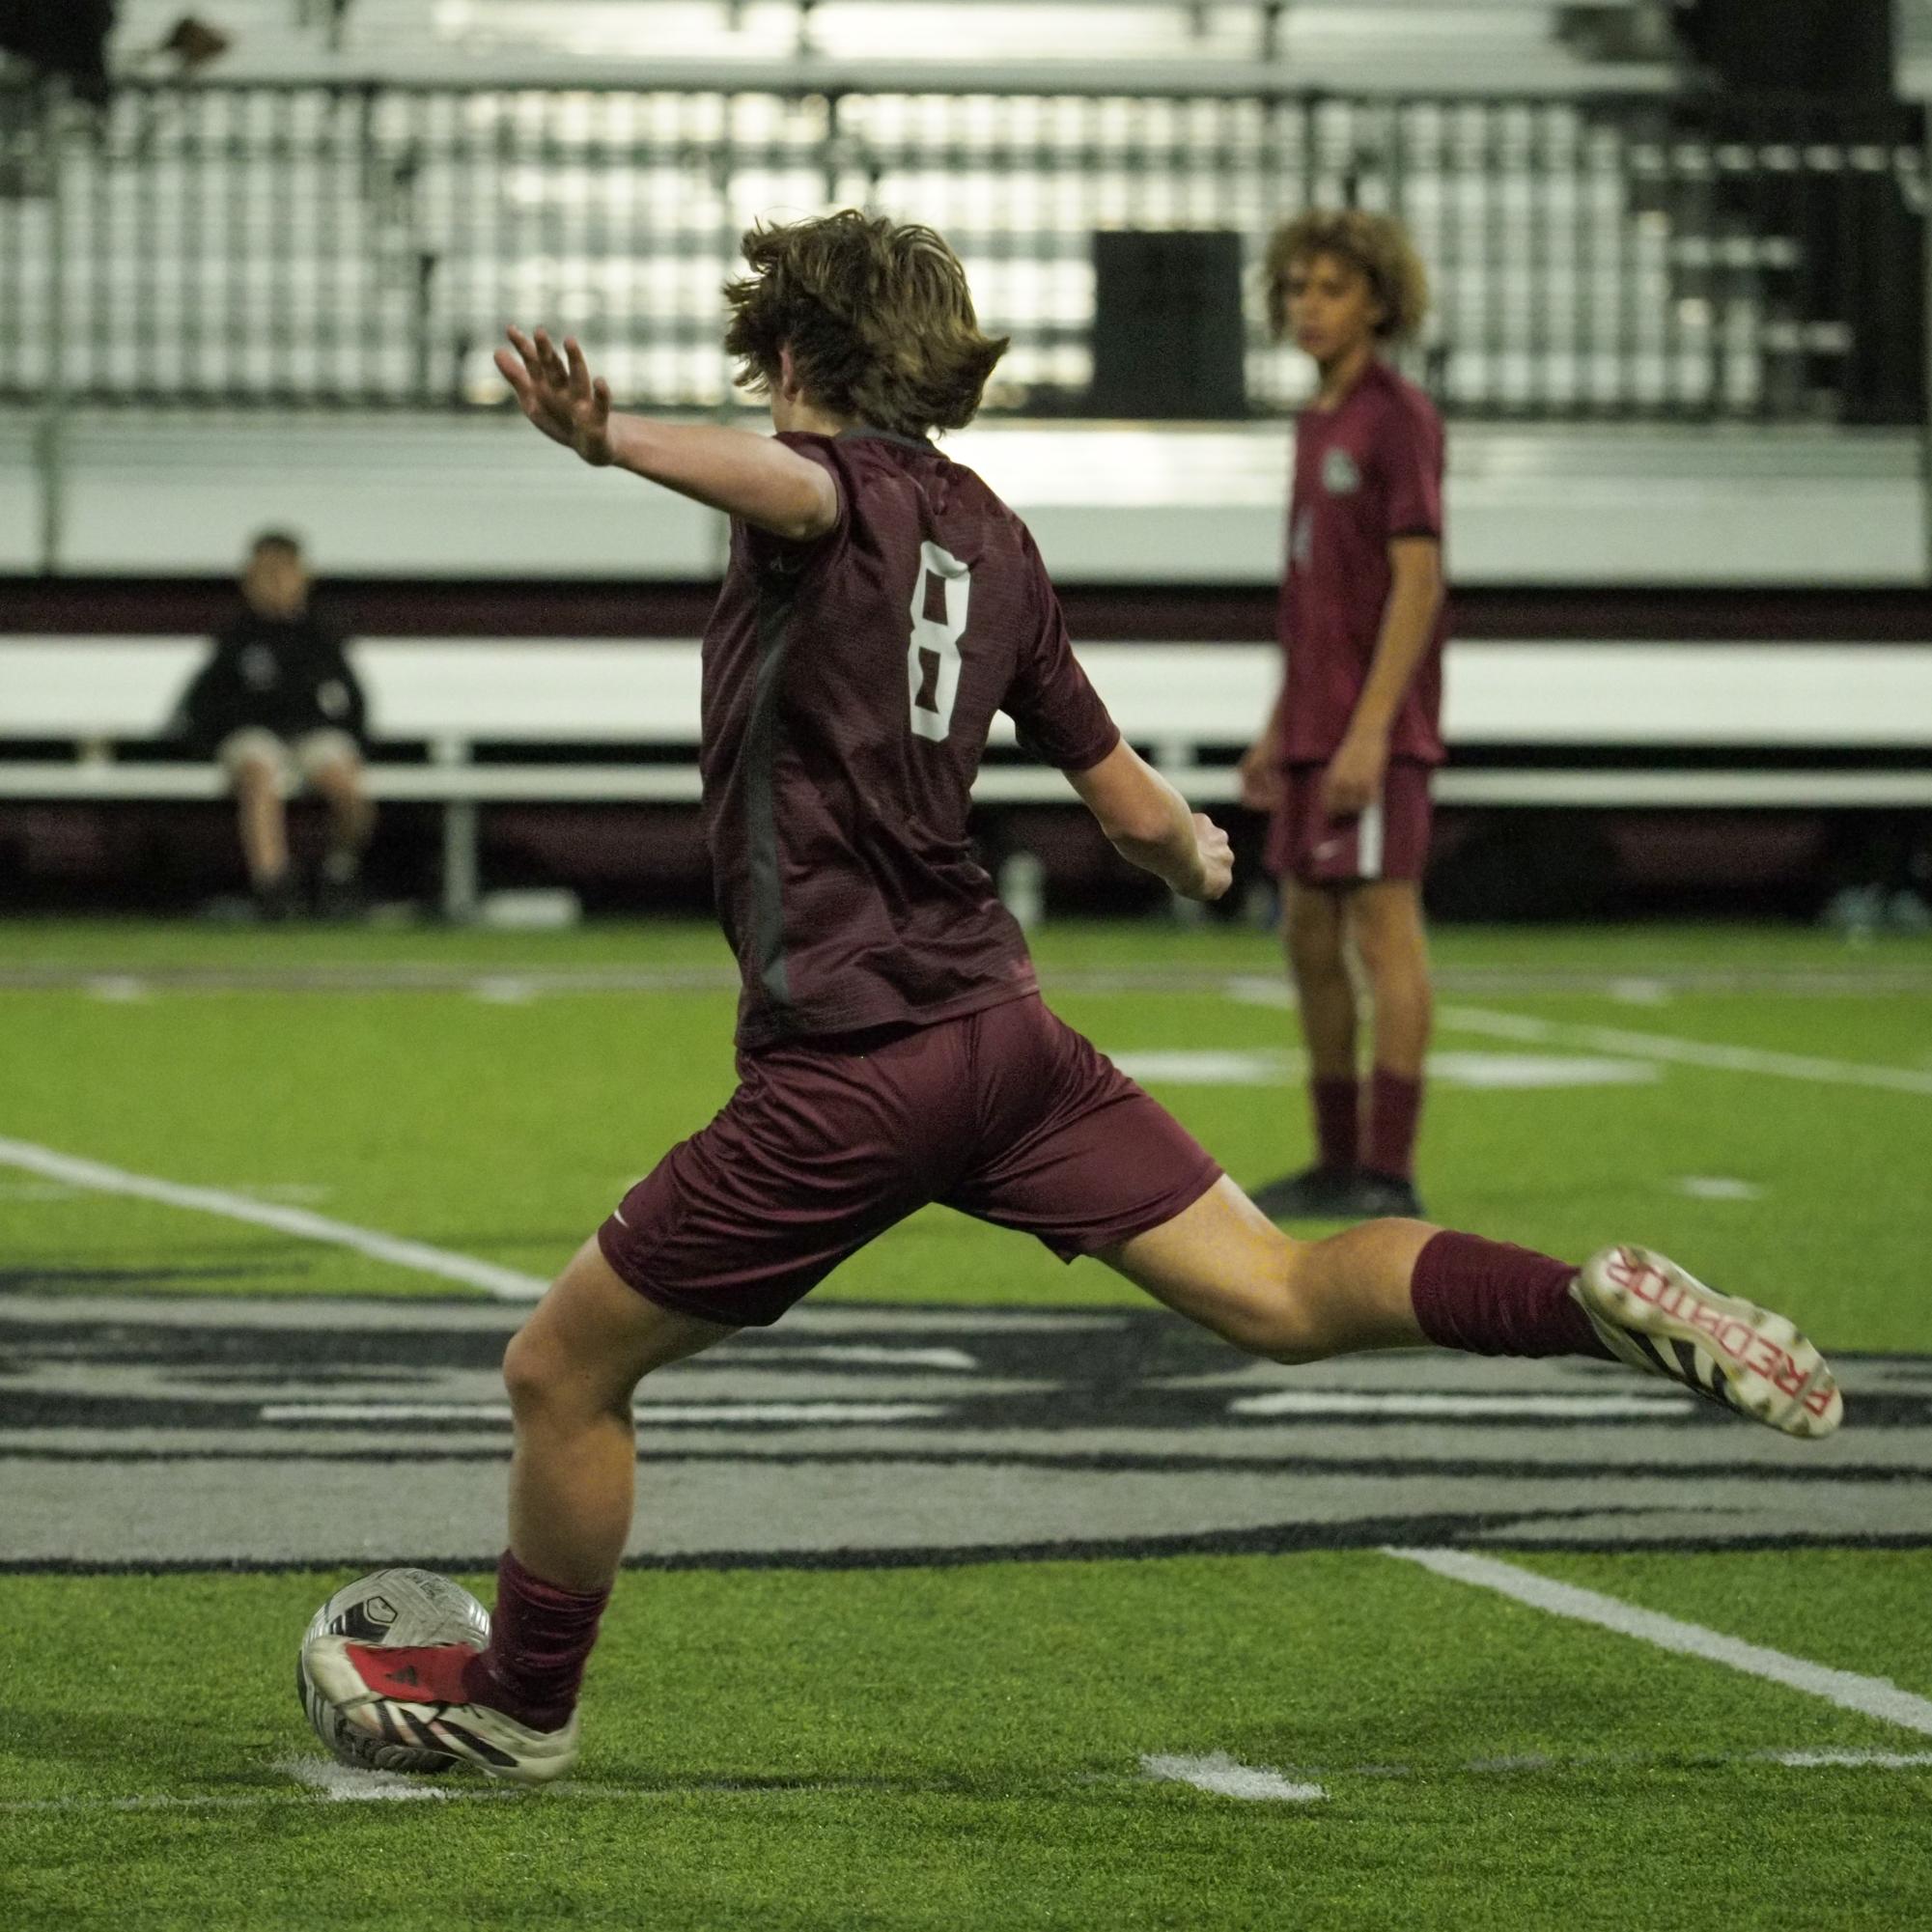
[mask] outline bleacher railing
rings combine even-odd
[[[1673,418],[1918,422],[1924,414],[1926,137],[1922,109],[1694,97],[1342,98],[1277,91],[1253,78],[1126,94],[1101,76],[1034,93],[974,83],[957,73],[892,87],[554,87],[277,84],[127,85],[98,122],[33,91],[0,92],[0,402],[126,406],[471,408],[502,404],[489,355],[505,321],[543,322],[582,334],[626,399],[661,409],[713,409],[731,401],[717,295],[749,221],[854,203],[935,224],[966,258],[985,325],[1014,338],[988,407],[1042,415],[1087,410],[1093,379],[1094,235],[1106,230],[1216,230],[1240,236],[1247,407],[1277,414],[1304,394],[1306,368],[1266,337],[1257,273],[1272,226],[1302,205],[1351,201],[1402,212],[1433,272],[1438,305],[1416,365],[1450,413],[1550,420]]]

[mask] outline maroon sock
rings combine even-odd
[[[1317,1140],[1319,1165],[1327,1170],[1351,1171],[1358,1164],[1358,1138],[1359,1082],[1352,1077],[1317,1077],[1310,1085]]]
[[[1479,1354],[1528,1357],[1581,1355],[1614,1359],[1596,1337],[1586,1316],[1567,1291],[1578,1271],[1572,1266],[1530,1249],[1448,1230],[1435,1235],[1415,1258],[1410,1292],[1417,1322],[1430,1340],[1442,1347]]]
[[[575,1704],[585,1664],[597,1638],[599,1622],[609,1599],[609,1590],[584,1595],[546,1582],[527,1572],[507,1550],[499,1561],[497,1597],[489,1647],[465,1666],[465,1694],[539,1731],[555,1730],[567,1722]]]
[[[1423,1096],[1423,1081],[1377,1068],[1372,1073],[1364,1165],[1377,1173],[1407,1180],[1413,1176],[1414,1153]]]

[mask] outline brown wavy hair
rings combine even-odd
[[[739,361],[739,382],[758,394],[768,393],[779,378],[779,349],[790,347],[798,379],[815,406],[906,436],[963,427],[971,420],[1009,338],[991,339],[980,331],[963,266],[943,238],[931,229],[848,210],[792,224],[757,224],[742,237],[742,254],[752,273],[723,285],[732,314],[724,348]]]
[[[1265,264],[1269,322],[1277,340],[1288,333],[1288,281],[1294,264],[1317,255],[1330,254],[1356,267],[1366,277],[1385,313],[1375,331],[1384,340],[1402,343],[1419,333],[1431,302],[1427,272],[1403,223],[1393,215],[1358,209],[1307,210],[1279,225],[1271,239]]]

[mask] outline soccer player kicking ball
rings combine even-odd
[[[1318,1159],[1307,1168],[1256,1189],[1254,1202],[1274,1218],[1420,1215],[1413,1175],[1432,1005],[1420,895],[1431,827],[1430,772],[1444,755],[1440,730],[1443,618],[1441,421],[1426,396],[1380,358],[1380,346],[1414,334],[1427,310],[1427,279],[1406,234],[1391,216],[1356,210],[1306,213],[1283,225],[1269,248],[1270,322],[1317,362],[1320,390],[1299,419],[1280,627],[1288,666],[1274,713],[1242,765],[1242,801],[1271,814],[1267,865],[1282,883],[1283,930],[1307,1053]],[[1373,1018],[1373,1067],[1363,1110],[1358,1061],[1358,1004],[1349,955],[1359,957]]]
[[[1286,1362],[1426,1342],[1473,1352],[1620,1358],[1799,1437],[1828,1434],[1842,1414],[1832,1372],[1788,1321],[1711,1291],[1645,1249],[1614,1246],[1579,1269],[1541,1254],[1402,1218],[1367,1222],[1314,1245],[1277,1231],[1169,1114],[1044,1007],[1023,941],[966,841],[969,792],[995,711],[1059,767],[1119,851],[1180,892],[1211,901],[1231,882],[1228,839],[1126,746],[1073,655],[1055,595],[1027,530],[977,477],[936,449],[930,433],[966,424],[1005,346],[981,334],[960,263],[934,232],[846,211],[745,236],[749,275],[728,285],[728,348],[770,401],[777,436],[617,416],[575,343],[513,332],[497,362],[533,425],[594,465],[621,467],[731,514],[731,561],[703,643],[704,812],[722,920],[742,970],[736,1093],[713,1123],[667,1154],[577,1253],[509,1347],[504,1369],[515,1419],[508,1532],[490,1647],[387,1648],[326,1636],[305,1651],[310,1677],[350,1722],[377,1738],[443,1750],[506,1779],[539,1783],[566,1773],[578,1757],[577,1690],[632,1526],[635,1458],[631,1398],[642,1376],[784,1312],[864,1244],[930,1201],[1035,1236],[1064,1259],[1094,1254],[1159,1300],[1253,1353]]]

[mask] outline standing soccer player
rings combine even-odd
[[[1304,213],[1276,232],[1268,258],[1270,322],[1317,362],[1320,390],[1299,420],[1279,630],[1288,664],[1274,714],[1242,764],[1243,802],[1271,813],[1267,865],[1281,882],[1283,930],[1306,1050],[1318,1154],[1313,1165],[1256,1190],[1255,1203],[1274,1218],[1358,1218],[1422,1213],[1413,1172],[1432,1010],[1421,896],[1431,826],[1430,773],[1444,756],[1440,725],[1444,631],[1441,421],[1426,396],[1381,358],[1381,347],[1412,336],[1427,312],[1427,278],[1403,228],[1389,215],[1354,210]],[[1363,1115],[1352,952],[1361,964],[1372,1020],[1373,1060]]]
[[[1025,945],[966,839],[970,787],[996,710],[1056,765],[1121,852],[1187,896],[1218,898],[1232,877],[1227,838],[1126,746],[1073,654],[1056,598],[1026,529],[976,475],[945,458],[929,434],[969,421],[1004,344],[980,333],[961,265],[934,232],[846,211],[745,236],[750,275],[728,285],[728,347],[770,404],[776,437],[618,416],[575,343],[513,332],[497,362],[533,425],[593,464],[617,466],[731,513],[731,562],[703,643],[704,811],[721,916],[741,967],[737,1093],[710,1125],[667,1154],[577,1253],[509,1348],[504,1365],[515,1423],[509,1527],[489,1647],[382,1647],[323,1636],[304,1648],[308,1677],[351,1726],[391,1745],[447,1752],[512,1781],[547,1781],[577,1759],[579,1684],[631,1531],[636,1453],[630,1403],[640,1377],[753,1325],[769,1325],[864,1244],[930,1201],[1035,1236],[1064,1260],[1089,1254],[1240,1347],[1285,1362],[1424,1341],[1475,1352],[1619,1358],[1799,1437],[1829,1433],[1843,1409],[1829,1368],[1787,1321],[1707,1289],[1659,1255],[1613,1246],[1579,1268],[1530,1251],[1402,1219],[1373,1221],[1318,1244],[1294,1243],[1261,1215],[1175,1120],[1043,1005]]]

